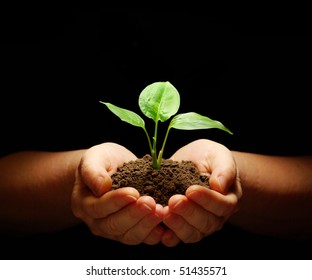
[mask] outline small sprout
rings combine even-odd
[[[135,126],[141,127],[144,131],[147,137],[151,155],[152,157],[152,164],[154,169],[160,169],[165,146],[170,129],[173,128],[183,130],[192,130],[216,128],[221,129],[231,134],[233,133],[220,122],[194,112],[190,112],[176,115],[177,112],[180,106],[180,96],[176,88],[168,81],[166,82],[156,82],[149,85],[142,91],[139,97],[139,106],[143,114],[147,117],[152,119],[155,123],[155,128],[153,138],[152,136],[153,142],[151,139],[146,129],[144,120],[137,114],[129,110],[118,107],[110,103],[99,101],[107,106],[109,110],[119,117],[123,121]],[[174,115],[175,115],[171,120],[168,126],[161,149],[157,155],[157,140],[158,125],[159,121],[163,122],[167,120]]]

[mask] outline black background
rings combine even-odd
[[[275,18],[259,17],[225,17],[197,9],[108,9],[95,10],[69,9],[44,10],[4,11],[1,17],[1,106],[1,155],[25,149],[58,151],[86,148],[102,142],[111,141],[124,145],[139,157],[150,151],[143,130],[123,122],[98,101],[106,101],[139,113],[138,96],[145,86],[155,81],[170,81],[178,90],[181,96],[180,113],[194,111],[220,121],[235,134],[231,135],[219,130],[182,131],[171,129],[163,157],[168,157],[181,146],[198,138],[208,138],[222,143],[231,149],[268,154],[290,155],[311,154],[310,116],[311,72],[311,37],[308,22],[304,17],[299,19],[287,16]],[[192,258],[219,259],[242,258],[305,258],[300,252],[312,242],[294,242],[259,236],[244,232],[227,225],[223,230],[197,244],[189,245],[181,244],[175,248],[165,248],[161,246],[127,246],[92,236],[84,226],[57,233],[27,238],[3,237],[5,248],[0,254],[2,258],[58,258],[81,259]],[[160,135],[166,128],[166,122],[160,126]],[[147,126],[152,128],[152,120],[146,119]]]

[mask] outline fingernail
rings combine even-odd
[[[184,200],[185,199],[180,199],[182,200],[176,201],[178,202],[174,204],[172,208],[172,210],[173,210],[177,211],[178,209],[178,211],[182,209],[183,209],[184,205],[185,205]]]
[[[218,185],[219,189],[215,190],[221,193],[223,193],[223,190],[225,187],[224,188],[225,184],[225,178],[223,176],[219,176],[217,177]]]
[[[137,199],[137,198],[131,195],[127,195],[123,198],[129,203],[132,203],[138,200]]]
[[[148,205],[144,203],[145,204],[140,205],[140,207],[143,211],[148,212],[146,213],[152,212],[153,209]]]

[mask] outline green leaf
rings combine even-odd
[[[213,120],[205,116],[192,112],[188,112],[190,113],[179,114],[174,117],[171,121],[169,125],[169,128],[174,128],[182,130],[193,130],[204,129],[217,128],[225,131],[231,134],[234,134],[220,122],[215,120]]]
[[[139,106],[143,114],[149,118],[153,119],[156,123],[159,120],[163,122],[167,120],[172,116],[177,113],[180,105],[180,96],[178,92],[174,86],[169,82],[156,82],[151,84],[144,88],[139,97]]]
[[[121,120],[126,122],[132,125],[144,128],[145,126],[144,120],[137,114],[129,110],[121,108],[110,103],[100,101],[100,102],[108,107],[108,109],[121,119]]]

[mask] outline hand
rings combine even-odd
[[[230,150],[218,143],[207,140],[197,140],[179,149],[171,158],[178,161],[185,160],[189,160],[193,161],[201,173],[209,173],[210,177],[209,181],[210,189],[198,185],[190,186],[184,195],[175,195],[171,197],[163,212],[164,218],[163,222],[168,228],[164,233],[161,239],[162,243],[167,246],[174,246],[180,242],[189,243],[193,243],[199,241],[206,236],[211,234],[221,229],[230,216],[234,214],[239,208],[239,203],[242,193],[238,172],[235,161]]]
[[[141,196],[136,189],[127,187],[118,189],[110,192],[112,183],[111,176],[124,162],[136,159],[135,155],[122,146],[112,143],[106,143],[94,146],[86,151],[82,158],[78,169],[76,175],[72,196],[72,210],[75,216],[79,218],[87,224],[93,234],[121,242],[127,244],[138,244],[140,243],[153,244],[159,243],[164,230],[159,224],[162,220],[163,209],[161,205],[157,205],[153,198],[146,196]]]

